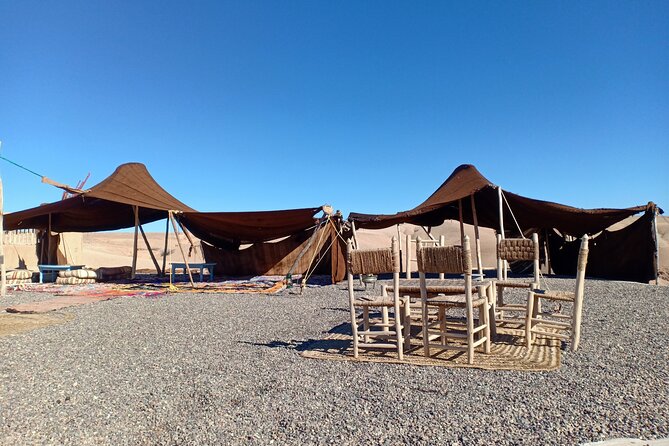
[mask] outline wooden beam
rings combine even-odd
[[[354,249],[359,249],[359,242],[358,242],[356,230],[355,223],[354,221],[351,221],[352,232],[353,238],[353,245]]]
[[[654,241],[655,245],[654,261],[655,271],[656,276],[655,279],[655,284],[659,286],[659,269],[660,265],[659,250],[659,244],[657,226],[657,216],[658,212],[657,207],[654,207],[653,212],[652,228]]]
[[[137,254],[138,246],[138,237],[139,215],[138,206],[133,206],[134,218],[134,222],[135,226],[133,242],[133,255],[132,260],[131,279],[134,279],[136,276]]]
[[[177,224],[173,215],[172,211],[169,211],[169,219],[171,220],[177,243],[181,252],[189,279],[192,288],[195,288],[194,281],[193,283],[192,273],[182,246],[178,235],[178,231]]]
[[[156,269],[158,275],[162,275],[162,273],[160,269],[160,267],[156,258],[149,243],[147,236],[146,236],[142,226],[140,223],[139,227],[141,234],[149,252],[151,258],[153,262]]]

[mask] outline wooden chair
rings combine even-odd
[[[399,289],[399,277],[400,271],[399,252],[397,239],[393,237],[391,248],[379,249],[353,249],[352,244],[349,240],[347,254],[348,285],[353,341],[353,354],[356,359],[359,354],[359,348],[389,348],[397,350],[398,358],[402,361],[404,348],[410,348],[410,315],[408,298],[400,300]],[[365,274],[383,274],[392,272],[393,278],[393,291],[392,296],[388,296],[384,288],[381,296],[371,296],[367,295],[356,297],[353,285],[354,281],[354,275]],[[371,308],[380,308],[382,313],[381,320],[369,318]],[[357,309],[362,309],[362,330],[360,330],[357,315]],[[390,322],[388,309],[393,309],[393,318]],[[377,338],[382,342],[371,342]]]
[[[514,322],[524,324],[526,319],[524,314],[518,318],[513,318],[505,317],[505,312],[525,313],[527,307],[526,303],[509,303],[504,301],[504,290],[508,288],[525,289],[540,288],[539,242],[537,233],[533,233],[530,239],[520,238],[516,238],[502,239],[500,234],[497,235],[497,280],[495,280],[495,299],[493,303],[495,318],[495,322]],[[530,280],[516,279],[509,279],[504,276],[504,261],[533,261],[533,276]]]
[[[417,257],[418,268],[421,291],[423,344],[425,357],[430,355],[430,348],[466,351],[469,365],[473,363],[475,347],[483,345],[485,354],[490,352],[490,337],[489,298],[492,292],[492,284],[488,282],[477,284],[477,297],[473,298],[472,287],[472,271],[471,252],[469,238],[465,237],[463,246],[418,246]],[[464,274],[464,295],[456,296],[443,295],[429,298],[426,277],[426,273],[439,273]],[[464,329],[454,330],[450,327],[446,317],[446,308],[464,308],[466,321]],[[436,320],[431,320],[429,313],[431,308],[438,309]],[[478,309],[478,319],[476,325],[474,319],[474,308]],[[447,342],[450,340],[459,340],[458,344]]]
[[[580,331],[584,291],[584,283],[588,252],[588,235],[583,235],[578,258],[577,268],[576,283],[574,292],[564,291],[554,291],[538,289],[533,289],[529,291],[527,306],[526,327],[526,339],[527,347],[530,348],[536,334],[566,340],[571,340],[571,351],[577,351],[580,339]],[[556,312],[542,311],[538,309],[541,300],[549,300],[560,304],[560,310]],[[561,312],[562,304],[571,304],[571,312]]]

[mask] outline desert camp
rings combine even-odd
[[[2,55],[0,125],[0,445],[488,445],[669,446],[669,216],[668,150],[669,4],[661,1],[468,3],[446,2],[326,2],[253,0],[241,2],[0,2]]]

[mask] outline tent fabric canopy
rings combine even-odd
[[[316,214],[321,211],[322,207],[300,209],[250,212],[184,212],[179,217],[184,226],[197,237],[215,246],[237,247],[241,244],[268,241],[292,235],[313,228],[317,223]]]
[[[448,219],[458,220],[459,216],[459,203],[461,199],[463,218],[465,223],[473,223],[470,195],[474,197],[479,226],[497,229],[499,225],[498,191],[496,186],[482,175],[473,165],[460,165],[448,178],[428,199],[413,209],[391,215],[382,215],[351,213],[348,218],[359,228],[368,229],[380,229],[403,223],[408,223],[425,226],[438,226]],[[503,192],[509,206],[503,206],[505,226],[518,232],[515,228],[514,216],[522,230],[546,228],[556,228],[562,233],[579,237],[586,233],[591,234],[599,232],[613,224],[630,216],[646,210],[652,204],[621,209],[580,209],[556,203],[529,198],[508,192]],[[509,212],[509,207],[513,210],[513,215]]]
[[[128,163],[120,166],[106,179],[89,189],[73,197],[25,210],[4,215],[4,225],[6,230],[28,229],[47,229],[51,219],[51,230],[57,232],[91,232],[121,229],[134,226],[134,206],[139,206],[139,221],[143,224],[162,219],[167,217],[167,211],[194,212],[194,210],[172,196],[155,181],[142,163]]]

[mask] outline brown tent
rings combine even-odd
[[[595,234],[630,216],[645,211],[653,214],[657,208],[653,203],[622,209],[580,209],[561,204],[524,197],[510,192],[503,191],[487,179],[472,165],[460,165],[449,177],[428,199],[413,209],[390,215],[380,215],[353,213],[349,214],[349,221],[353,222],[356,228],[379,229],[402,223],[408,223],[428,227],[440,225],[447,219],[455,220],[503,231],[506,237],[535,231],[544,234],[556,228],[563,236],[579,237],[585,234]],[[653,256],[631,252],[627,254],[638,262],[652,264]],[[654,244],[651,231],[643,229],[643,233],[639,232],[639,236]],[[608,266],[603,260],[597,271],[606,271]],[[645,274],[640,274],[636,280],[647,281]],[[647,271],[650,266],[646,265],[642,268]]]
[[[333,283],[343,279],[345,272],[344,255],[345,247],[339,234],[341,230],[341,218],[337,215],[326,214],[321,218],[316,218],[316,214],[322,211],[323,207],[302,209],[254,212],[220,212],[208,213],[186,212],[178,216],[184,226],[202,241],[203,252],[207,261],[218,263],[216,271],[228,276],[302,274],[314,272],[330,275]],[[241,247],[243,243],[251,246]]]
[[[97,185],[70,198],[21,211],[11,213],[4,215],[4,226],[6,230],[13,230],[31,228],[46,230],[50,227],[54,232],[91,232],[122,229],[135,226],[134,208],[138,207],[140,225],[168,217],[167,211],[193,212],[192,209],[166,192],[152,177],[144,165],[139,163],[128,163],[120,166],[108,177]]]
[[[379,229],[402,223],[409,223],[424,226],[438,226],[448,219],[459,220],[459,203],[461,203],[464,223],[474,224],[470,197],[473,196],[479,225],[488,228],[499,229],[499,188],[487,179],[472,165],[460,165],[449,177],[427,200],[411,210],[389,215],[381,215],[350,213],[349,220],[355,222],[356,228]],[[591,234],[599,232],[617,222],[647,209],[647,205],[621,209],[580,209],[556,203],[528,198],[505,191],[503,193],[508,205],[503,206],[503,221],[507,222],[506,229],[518,232],[515,227],[514,216],[522,230],[546,228],[557,228],[561,233],[579,237],[586,233]]]

